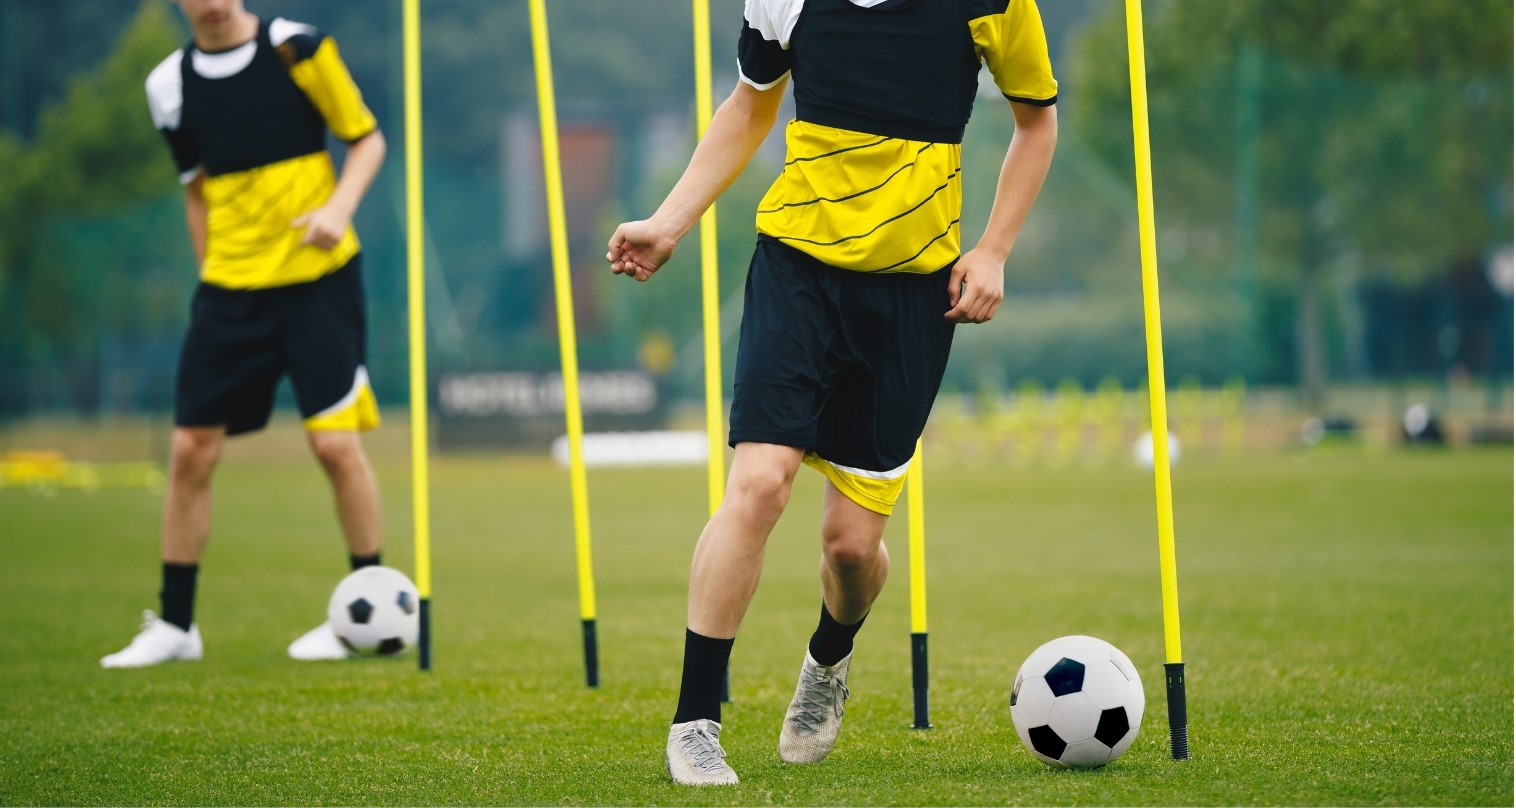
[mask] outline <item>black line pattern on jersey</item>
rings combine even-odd
[[[240,207],[240,200],[243,194],[257,182],[261,172],[257,168],[242,173],[246,174],[236,187],[222,192],[218,195],[222,201],[218,204],[230,214],[243,216],[244,220],[249,214]]]
[[[260,241],[255,249],[239,253],[223,254],[219,257],[230,260],[238,260],[252,257],[261,253],[267,249],[266,242]],[[297,209],[304,211],[311,210],[310,206],[325,193],[326,189],[318,187],[315,192],[311,194],[301,202]],[[268,203],[256,218],[262,218],[272,208],[274,203],[278,201],[278,195],[272,195]],[[289,184],[293,184],[295,178],[292,178]]]
[[[824,247],[833,246],[840,244],[846,241],[864,238],[876,232],[886,225],[904,217],[926,205],[939,193],[950,186],[954,178],[962,171],[960,167],[949,174],[945,182],[937,187],[924,199],[912,207],[894,216],[887,218],[865,233],[845,237],[829,242],[824,242],[790,236],[775,236],[778,240],[806,243]]]
[[[923,247],[910,257],[891,265],[879,269],[861,270],[866,273],[880,273],[888,271],[908,263],[919,257],[934,244],[950,234],[959,223],[961,219],[953,219],[945,231],[929,240]]]
[[[844,196],[836,198],[819,197],[808,201],[787,203],[781,205],[777,208],[757,211],[758,214],[776,213],[786,208],[805,206],[822,202],[839,202],[851,200],[862,196],[882,188],[894,179],[897,175],[916,164],[918,160],[914,159],[897,169],[878,185]],[[927,143],[916,153],[917,157],[936,144]]]
[[[223,193],[223,198],[230,199],[241,195],[256,182],[262,172],[258,169],[254,169],[244,172],[245,175],[236,187]]]
[[[262,207],[252,213],[245,215],[242,219],[227,225],[228,228],[240,227],[263,219],[281,200],[285,195],[301,178],[298,174],[292,174],[277,192],[268,194],[263,203]],[[318,195],[323,190],[318,187],[317,191]],[[305,210],[303,201],[300,210]]]
[[[843,148],[830,152],[818,155],[794,158],[784,164],[787,167],[799,162],[812,161],[817,160],[851,151],[873,147],[897,139],[888,137],[881,137],[881,139],[873,142]]]

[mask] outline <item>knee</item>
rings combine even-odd
[[[794,473],[781,467],[767,466],[753,470],[734,481],[733,490],[729,493],[736,496],[740,506],[754,518],[776,522],[787,504],[793,483]]]
[[[336,474],[361,467],[366,462],[356,433],[335,431],[313,431],[307,433],[308,441],[313,453],[326,471],[330,474]]]
[[[219,430],[195,428],[179,428],[174,431],[171,442],[170,457],[171,474],[177,479],[202,481],[208,479],[220,455],[225,435]]]
[[[822,548],[828,566],[834,570],[845,572],[870,568],[874,565],[884,551],[881,537],[868,531],[846,530],[823,528]]]

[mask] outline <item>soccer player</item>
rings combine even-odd
[[[358,434],[380,421],[365,366],[365,313],[359,245],[350,220],[383,162],[386,143],[340,56],[334,40],[311,26],[283,19],[261,19],[245,9],[242,0],[177,0],[193,31],[193,40],[160,63],[145,82],[153,122],[163,132],[185,188],[188,230],[199,264],[199,277],[177,375],[169,481],[162,527],[161,618],[147,611],[143,629],[126,648],[100,660],[107,669],[202,658],[202,639],[192,616],[199,564],[210,530],[212,475],[227,437],[259,430],[268,422],[277,382],[290,376],[312,450],[330,479],[353,569],[380,561],[379,492]],[[297,659],[342,659],[347,653],[325,622],[289,645],[288,654]],[[325,144],[328,130],[347,143],[346,160],[338,177]]]
[[[825,475],[820,564],[822,606],[777,743],[782,761],[818,763],[830,752],[840,729],[854,638],[883,585],[890,565],[882,535],[942,378],[956,324],[987,322],[1003,298],[1004,264],[1045,177],[1056,145],[1056,89],[1034,0],[746,0],[739,50],[740,83],[720,108],[680,180],[650,219],[620,224],[608,244],[611,270],[645,282],[667,261],[680,240],[742,170],[775,122],[787,81],[793,76],[796,115],[786,128],[787,162],[756,211],[758,241],[748,272],[728,438],[735,450],[726,497],[700,536],[693,555],[681,689],[666,747],[667,770],[681,785],[732,784],[738,781],[719,742],[721,689],[734,638],[759,580],[766,541],[788,499],[794,477],[803,463]],[[1001,168],[986,231],[972,249],[960,255],[961,141],[975,97],[982,62],[1010,104],[1017,126]]]

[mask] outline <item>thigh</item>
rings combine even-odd
[[[284,289],[280,305],[280,341],[299,409],[308,429],[367,429],[378,422],[365,364],[366,344],[366,322],[364,293],[358,257],[342,268],[317,280]]]
[[[275,387],[284,369],[276,335],[276,324],[265,292],[229,290],[201,283],[193,299],[190,324],[181,349],[175,387],[175,425],[183,427],[223,427],[232,435],[257,430],[266,424],[273,405]]]
[[[815,444],[820,414],[834,371],[834,348],[837,320],[824,279],[813,259],[775,241],[760,238],[749,269],[736,361],[729,439],[732,446],[748,441],[806,448]]]
[[[844,328],[848,347],[848,361],[821,415],[821,436],[816,445],[816,454],[833,463],[873,472],[900,471],[910,460],[938,393],[950,352],[954,326],[942,316],[948,309],[946,293],[947,269],[934,273],[873,276],[856,273],[845,278],[848,288],[842,299]]]

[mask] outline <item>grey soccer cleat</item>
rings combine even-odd
[[[668,771],[675,782],[684,785],[732,785],[738,783],[738,777],[725,761],[725,753],[719,742],[721,724],[705,718],[693,721],[671,725],[666,748],[666,763]]]
[[[833,747],[840,729],[845,701],[849,697],[846,681],[852,653],[830,666],[820,666],[807,651],[794,697],[785,715],[779,742],[780,759],[788,763],[814,763],[823,760]]]

